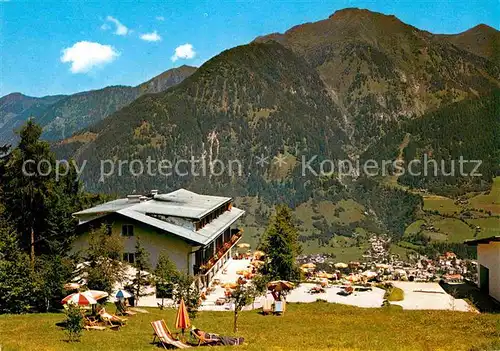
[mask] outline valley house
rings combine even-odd
[[[142,245],[149,252],[152,268],[156,267],[160,253],[165,252],[176,265],[178,270],[198,277],[199,287],[208,286],[214,276],[232,256],[234,247],[241,238],[242,230],[235,228],[235,222],[244,214],[243,210],[233,207],[231,198],[225,197],[202,195],[183,189],[166,194],[159,194],[154,190],[148,196],[130,195],[126,198],[114,200],[73,214],[79,221],[79,234],[75,241],[74,250],[82,250],[87,246],[89,232],[105,224],[110,232],[119,232],[124,238],[124,247],[123,260],[133,264],[136,240],[139,236]]]

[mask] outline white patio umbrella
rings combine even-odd
[[[109,294],[108,293],[104,291],[94,290],[89,290],[85,292],[89,294],[96,300],[99,300],[109,296]]]
[[[362,275],[369,279],[376,277],[378,274],[376,272],[370,271],[366,271],[362,273]]]

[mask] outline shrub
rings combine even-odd
[[[66,311],[66,317],[65,330],[68,336],[70,342],[75,341],[79,341],[84,327],[83,316],[78,306],[68,304],[68,307]]]

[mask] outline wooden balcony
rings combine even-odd
[[[207,261],[207,263],[201,266],[195,271],[195,275],[199,276],[202,284],[207,287],[213,277],[231,257],[232,248],[236,246],[241,239],[243,233],[243,229],[237,229],[231,232],[230,240],[226,242],[217,250],[216,254]]]

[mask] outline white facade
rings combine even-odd
[[[196,194],[183,188],[168,194],[153,193],[148,196],[132,195],[74,213],[80,224],[80,233],[73,245],[73,252],[83,251],[87,248],[90,231],[104,225],[110,233],[115,233],[123,236],[123,261],[130,263],[135,262],[135,246],[139,238],[144,249],[148,252],[152,269],[156,267],[161,253],[165,252],[180,271],[197,277],[197,281],[200,286],[208,286],[214,276],[231,257],[233,248],[241,238],[242,232],[235,227],[235,222],[244,214],[243,210],[233,207],[231,198]],[[156,305],[157,300],[152,287],[151,296],[140,300],[139,305],[147,306]]]
[[[478,243],[477,247],[478,265],[478,276],[479,286],[481,289],[481,280],[485,281],[481,277],[481,266],[488,268],[488,277],[489,295],[498,301],[500,301],[500,241],[491,241],[487,243]]]

